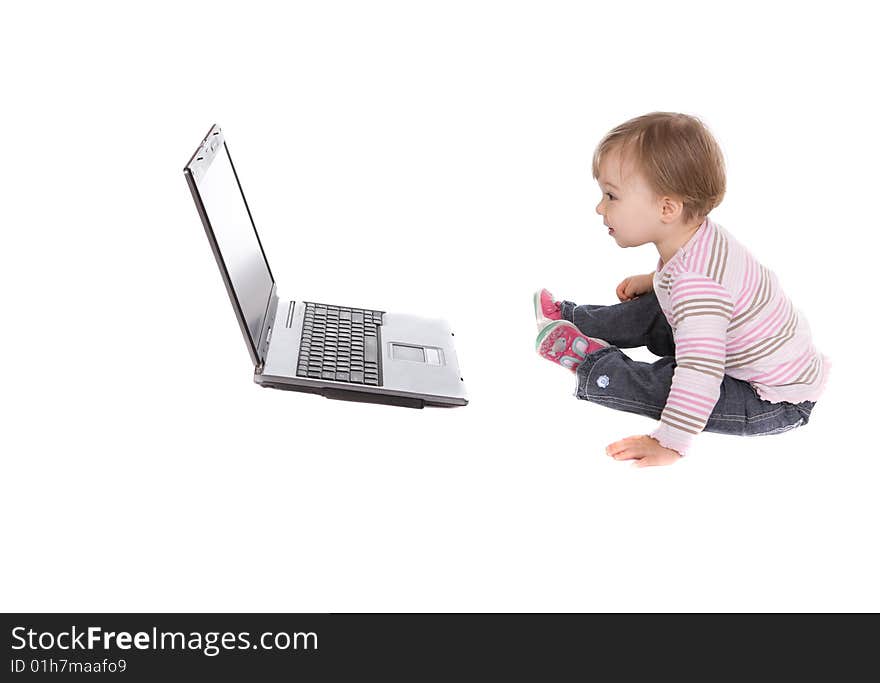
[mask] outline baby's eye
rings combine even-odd
[[[610,193],[605,193],[605,196],[607,196],[609,200],[613,200],[614,198],[614,196]]]

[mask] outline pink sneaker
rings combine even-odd
[[[565,367],[575,372],[587,354],[608,346],[607,342],[583,335],[573,323],[564,320],[552,321],[541,330],[536,340],[536,350],[540,356]]]
[[[554,301],[550,292],[546,289],[540,289],[535,292],[533,298],[534,308],[537,325],[539,330],[545,327],[549,322],[562,319],[561,308],[560,304]]]

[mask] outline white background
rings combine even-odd
[[[863,3],[740,3],[726,11],[704,3],[405,2],[395,3],[153,3],[136,10],[128,3],[22,3],[4,11],[0,37],[2,64],[2,457],[0,609],[28,611],[433,611],[878,610],[878,487],[876,331],[877,36]],[[654,247],[620,250],[593,211],[601,195],[589,172],[592,149],[606,131],[631,117],[659,109],[696,114],[711,127],[727,156],[729,193],[712,215],[776,273],[835,366],[828,389],[807,427],[780,436],[748,439],[702,434],[687,459],[669,468],[641,470],[603,455],[606,443],[653,429],[653,421],[575,400],[572,376],[535,356],[531,294],[539,285],[577,302],[612,303],[617,282],[656,265]],[[443,317],[451,321],[471,402],[465,409],[417,411],[330,401],[316,396],[260,389],[181,171],[194,148],[215,121],[223,127],[282,296]]]

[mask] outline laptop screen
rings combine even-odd
[[[215,125],[211,130],[185,169],[196,201],[201,204],[202,219],[213,247],[231,299],[243,331],[246,335],[255,364],[260,362],[257,350],[264,318],[274,284],[274,280],[260,242],[222,134]]]

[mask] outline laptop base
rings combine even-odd
[[[445,405],[443,404],[433,404],[422,399],[410,397],[371,393],[331,387],[311,387],[299,385],[260,383],[263,387],[323,395],[327,399],[364,403],[382,404],[417,409],[422,409],[427,405]]]

